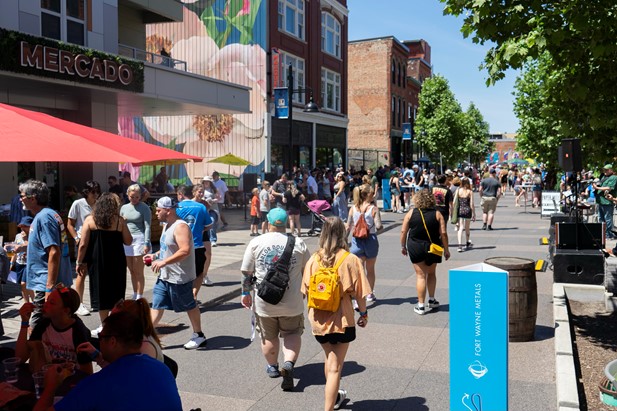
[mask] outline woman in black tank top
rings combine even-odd
[[[425,190],[421,190],[414,195],[413,200],[414,208],[405,216],[400,237],[403,255],[408,255],[414,267],[417,278],[418,303],[414,308],[414,312],[421,315],[439,306],[439,302],[435,298],[437,263],[442,262],[442,257],[428,252],[432,243],[442,246],[444,250],[443,255],[447,260],[450,256],[448,245],[448,239],[445,221],[441,214],[435,210],[435,200],[432,194]],[[428,300],[425,305],[427,288],[428,290]]]

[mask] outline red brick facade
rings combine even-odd
[[[402,123],[412,123],[418,106],[418,101],[422,81],[431,75],[432,69],[430,65],[430,46],[424,40],[400,42],[393,37],[351,41],[348,46],[349,55],[348,96],[349,117],[348,138],[348,146],[350,150],[377,150],[384,153],[379,159],[381,164],[392,163],[397,164],[411,161],[412,149],[411,142],[402,140]],[[419,158],[417,152],[413,158]]]

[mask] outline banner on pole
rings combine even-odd
[[[411,127],[411,123],[402,123],[402,140],[411,140],[412,138]]]
[[[282,88],[280,87],[274,89],[275,116],[275,118],[281,119],[285,119],[289,118],[289,107],[288,94],[289,92],[287,87]]]

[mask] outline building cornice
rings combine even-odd
[[[349,10],[337,1],[335,0],[321,0],[321,10],[326,10],[329,8],[334,11],[335,11],[341,15],[341,21],[344,21],[344,17],[348,17],[349,11]]]

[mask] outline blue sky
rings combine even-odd
[[[489,124],[490,133],[517,132],[518,121],[513,112],[512,95],[516,72],[510,70],[505,79],[490,87],[485,86],[487,74],[478,68],[482,62],[485,54],[489,47],[475,44],[469,39],[464,39],[460,31],[463,19],[442,15],[443,4],[437,0],[348,0],[349,18],[349,41],[377,37],[394,36],[401,41],[419,39],[425,39],[431,46],[431,57],[434,73],[442,75],[448,80],[452,91],[465,111],[472,100]]]

